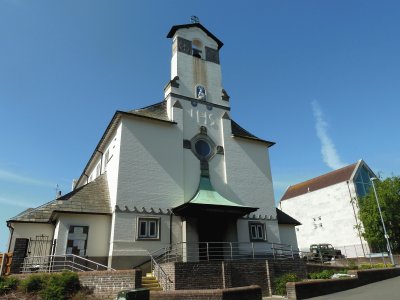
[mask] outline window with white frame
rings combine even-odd
[[[249,222],[249,228],[250,240],[253,241],[266,241],[266,233],[265,224],[260,222]]]
[[[158,240],[159,238],[160,224],[159,219],[155,218],[138,218],[138,230],[137,235],[138,239],[149,239]]]

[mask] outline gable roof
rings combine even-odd
[[[359,164],[359,162],[355,163],[333,171],[314,178],[294,185],[289,187],[284,194],[281,199],[281,201],[285,200],[305,194],[311,192],[342,182],[352,179],[352,175]]]
[[[281,210],[277,208],[276,209],[278,224],[286,224],[298,226],[296,225],[303,225],[298,221]]]
[[[191,24],[174,25],[170,30],[167,35],[167,38],[173,38],[173,37],[177,30],[184,28],[190,28],[195,27],[199,28],[203,31],[217,43],[219,49],[223,46],[223,42],[221,41],[214,35],[202,25],[199,23],[189,23]]]
[[[265,140],[259,138],[243,128],[237,123],[231,119],[231,122],[232,134],[234,137],[238,137],[247,139],[261,142],[266,143],[268,147],[270,147],[274,145],[276,143]]]
[[[146,117],[152,119],[169,122],[173,122],[168,118],[167,107],[167,103],[166,101],[163,101],[147,106],[143,108],[131,110],[126,113],[132,115]]]
[[[108,187],[105,173],[91,182],[73,191],[45,204],[33,209],[32,208],[28,209],[7,221],[7,223],[19,222],[50,223],[54,214],[58,212],[71,213],[105,214],[111,214],[111,210]]]

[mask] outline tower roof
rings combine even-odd
[[[188,24],[176,25],[172,26],[172,27],[167,35],[167,38],[173,38],[177,30],[184,28],[191,28],[195,27],[199,28],[203,31],[218,44],[218,49],[222,48],[223,44],[223,42],[221,41],[214,35],[202,25],[199,23],[192,23]]]

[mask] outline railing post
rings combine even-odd
[[[275,251],[274,244],[273,242],[271,246],[274,260],[276,259],[275,255]]]
[[[233,260],[233,255],[232,242],[230,242],[230,248],[231,256],[231,260]]]
[[[252,247],[252,255],[253,261],[255,259],[254,246],[254,242],[251,243]]]
[[[294,260],[293,246],[291,245],[290,244],[292,258]]]
[[[206,243],[206,249],[207,261],[209,261],[209,245],[207,241]]]

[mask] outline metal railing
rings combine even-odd
[[[173,282],[172,280],[167,273],[160,264],[154,255],[158,257],[163,255],[165,247],[151,253],[146,249],[133,249],[132,252],[136,254],[134,255],[149,257],[149,261],[147,261],[144,263],[150,262],[151,266],[151,270],[153,274],[157,279],[159,283],[161,288],[164,290],[170,290],[172,286]]]
[[[304,254],[296,249],[293,249],[291,245],[264,242],[254,243],[222,242],[200,242],[198,243],[177,243],[167,247],[162,248],[152,253],[152,255],[157,263],[160,264],[171,262],[188,262],[209,261],[261,259],[272,259],[277,260],[301,258]]]
[[[171,289],[171,284],[172,286],[173,282],[168,275],[161,266],[157,262],[151,254],[149,252],[149,254],[151,261],[151,268],[153,271],[154,276],[156,277],[162,289],[167,291]]]
[[[114,271],[116,270],[107,266],[85,258],[72,254],[67,254],[65,255],[58,255],[38,256],[34,256],[26,257],[23,263],[21,272],[24,273],[49,272],[59,272],[67,270],[78,272],[93,271],[103,271],[105,270]]]

